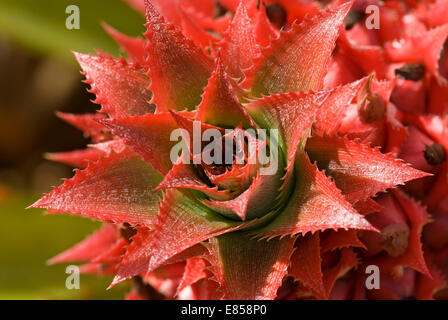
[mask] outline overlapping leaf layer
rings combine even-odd
[[[448,54],[445,47],[448,34],[448,1],[370,1],[379,7],[380,29],[366,28],[365,1],[302,1],[128,0],[146,19],[145,37],[131,38],[105,24],[105,28],[129,57],[117,59],[102,52],[97,56],[74,53],[101,108],[96,115],[59,115],[93,139],[88,149],[47,155],[49,159],[77,166],[75,175],[31,206],[53,213],[68,213],[103,221],[103,228],[71,249],[53,258],[50,262],[85,261],[83,272],[115,275],[112,286],[131,277],[155,289],[158,298],[219,299],[362,299],[439,298],[448,297],[446,260],[448,255],[448,117]],[[374,264],[381,269],[381,290],[365,290],[365,267]],[[132,291],[128,298],[155,297],[138,287]],[[212,163],[201,157],[212,145]],[[197,136],[198,132],[215,132],[207,140]],[[269,155],[266,162],[259,161],[262,154]]]

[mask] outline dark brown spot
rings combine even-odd
[[[424,156],[428,164],[433,165],[438,165],[442,163],[446,160],[446,152],[444,148],[441,144],[434,144],[430,146],[427,145],[424,152]]]
[[[163,300],[165,297],[154,289],[153,287],[143,281],[143,280],[140,276],[136,276],[132,278],[132,284],[135,291],[143,298],[149,300]]]
[[[359,112],[361,119],[364,123],[371,123],[375,122],[384,118],[386,110],[386,105],[382,97],[375,93],[368,93],[365,100],[363,104],[359,110]]]
[[[298,285],[298,283],[296,283],[292,277],[289,277],[285,278],[282,284],[278,290],[276,300],[280,300],[288,298],[296,289]]]
[[[137,230],[127,223],[124,223],[120,228],[120,233],[122,237],[126,239],[126,241],[130,243],[132,241],[132,237],[137,233]]]
[[[433,295],[434,300],[448,300],[448,288],[442,288],[435,292]]]
[[[210,164],[212,165],[203,164],[204,169],[210,174],[215,175],[221,175],[225,173],[232,166],[228,166],[223,164]]]
[[[108,267],[109,269],[109,264],[103,264],[105,263],[101,264],[100,263],[99,267],[101,271],[103,271],[107,269]]]
[[[447,55],[448,40],[446,40],[440,53],[439,61],[438,62],[439,72],[442,77],[446,79],[448,79],[448,53]]]
[[[279,29],[280,29],[285,26],[285,25],[287,21],[287,15],[286,11],[280,4],[276,3],[272,3],[268,4],[264,4],[265,6],[267,15],[270,21]]]
[[[211,182],[209,178],[205,172],[204,167],[201,165],[194,165],[194,170],[195,168],[196,173],[200,180],[206,184],[207,184],[208,187],[214,187],[213,183]]]
[[[398,257],[402,255],[406,252],[408,247],[409,229],[407,225],[400,223],[396,223],[398,224],[393,224],[386,227],[381,231],[382,245],[383,249],[392,257]]]
[[[344,21],[345,29],[348,30],[352,29],[355,24],[362,21],[364,19],[365,15],[366,14],[362,11],[358,10],[351,10],[347,16]]]
[[[216,1],[214,7],[214,12],[213,14],[215,18],[217,18],[221,17],[225,15],[229,12],[227,8],[226,8],[218,1]]]
[[[407,63],[409,64],[405,64],[402,68],[398,69],[395,70],[395,75],[399,78],[401,78],[407,80],[417,81],[423,78],[423,77],[425,73],[425,66],[419,63]]]
[[[440,53],[440,55],[439,59],[443,59],[447,51],[448,44],[448,40],[446,40]]]

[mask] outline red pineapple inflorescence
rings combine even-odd
[[[83,261],[82,272],[114,275],[113,285],[132,278],[134,285],[128,299],[424,299],[447,298],[448,218],[448,54],[446,47],[448,32],[448,1],[326,1],[246,0],[127,0],[147,17],[144,38],[131,38],[105,24],[105,29],[118,43],[128,58],[116,58],[101,52],[97,56],[74,53],[101,108],[95,115],[58,114],[61,118],[87,133],[93,139],[87,150],[50,154],[46,157],[78,167],[74,175],[30,207],[88,217],[105,223],[102,228],[79,244],[52,259],[52,263]],[[197,152],[188,139],[198,124],[200,130],[214,130],[232,141],[230,162],[224,165],[197,159]],[[238,161],[234,143],[240,133],[263,129],[269,131],[264,140],[246,134],[241,150],[273,153],[269,163],[251,162],[253,155]],[[380,288],[366,288],[366,269],[373,264],[380,270]],[[172,151],[178,143],[171,136],[179,128],[188,147],[173,160]],[[377,6],[380,29],[369,28],[366,6]],[[217,138],[211,144],[228,151],[229,147]],[[268,174],[261,174],[275,160],[277,168]],[[200,142],[199,153],[207,148]]]

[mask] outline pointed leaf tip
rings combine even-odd
[[[200,102],[204,86],[205,87],[213,69],[213,61],[198,47],[190,40],[185,38],[181,31],[177,30],[175,26],[169,23],[160,15],[149,1],[146,1],[147,32],[145,34],[148,40],[146,48],[148,56],[147,64],[149,67],[149,75],[151,78],[151,89],[155,94],[153,100],[157,106],[157,112],[165,112],[169,110],[173,110],[194,109]]]
[[[33,204],[30,208],[44,208],[60,212],[83,216],[102,221],[120,223],[127,222],[131,224],[153,225],[160,197],[153,190],[161,180],[160,175],[148,164],[135,153],[128,151],[120,153],[111,153],[108,157],[100,158],[97,162],[90,164],[85,170],[78,170],[72,179],[68,179],[62,184]]]
[[[386,191],[387,189],[403,184],[408,181],[421,178],[430,175],[426,173],[413,168],[402,161],[389,154],[383,154],[379,150],[365,145],[358,141],[336,136],[330,137],[320,137],[316,135],[308,140],[306,150],[312,160],[317,162],[319,168],[325,170],[334,180],[337,187],[339,188],[350,203],[354,203],[361,200],[365,200],[376,195],[377,193]]]
[[[125,51],[132,60],[139,63],[140,65],[144,66],[146,62],[146,58],[145,47],[146,40],[139,38],[134,38],[126,35],[120,32],[103,21],[102,26],[105,30],[116,43],[120,46],[123,51]]]
[[[148,114],[143,116],[136,116],[122,119],[104,120],[101,122],[112,131],[116,135],[123,139],[126,144],[130,146],[157,170],[164,175],[172,168],[171,153],[172,149],[178,142],[170,140],[171,134],[179,127],[169,112],[165,113]]]
[[[105,119],[106,115],[98,113],[96,114],[72,114],[60,112],[56,112],[56,116],[80,130],[86,135],[91,138],[95,142],[99,142],[104,140],[108,140],[111,138],[110,134],[107,130],[98,120]]]
[[[255,126],[252,120],[236,96],[234,87],[238,86],[229,77],[226,72],[222,61],[219,54],[216,60],[215,70],[208,81],[208,84],[205,88],[201,103],[198,107],[198,112],[196,116],[196,120],[226,128],[233,128],[239,126],[240,124],[245,128],[249,128]]]
[[[293,26],[290,31],[282,32],[279,38],[273,41],[269,47],[262,50],[262,54],[256,59],[253,67],[246,72],[246,78],[242,86],[251,90],[252,95],[256,97],[281,92],[318,90],[322,88],[330,57],[335,46],[335,42],[339,34],[339,30],[351,6],[351,2],[347,2],[334,9],[329,9],[319,13],[313,17],[305,20],[300,24]]]
[[[120,237],[118,229],[115,225],[109,224],[104,224],[101,228],[73,247],[59,254],[48,261],[50,265],[59,263],[83,261],[91,260],[99,256],[112,247]]]
[[[259,53],[259,49],[256,43],[254,28],[251,20],[248,15],[246,7],[242,0],[239,4],[234,17],[221,42],[222,57],[228,72],[233,78],[243,78],[243,70],[247,69],[252,66],[253,60]]]
[[[296,157],[295,163],[296,173],[296,180],[295,189],[289,200],[285,209],[268,225],[259,230],[253,231],[254,235],[263,238],[272,238],[280,236],[293,235],[300,233],[303,235],[309,232],[322,231],[330,229],[353,229],[377,231],[362,215],[360,215],[344,197],[332,181],[322,172],[318,170],[317,166],[312,164],[305,153],[299,152]]]
[[[145,114],[154,112],[154,106],[149,103],[153,95],[149,90],[150,80],[140,67],[128,63],[123,59],[117,59],[108,55],[103,53],[99,56],[77,53],[74,54],[85,74],[87,83],[91,85],[91,92],[95,94],[97,98],[94,102],[102,106],[101,111],[108,114],[113,118],[120,118],[128,116]]]

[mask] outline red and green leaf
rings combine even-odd
[[[222,59],[227,68],[227,71],[232,78],[243,78],[243,70],[247,69],[253,65],[253,60],[260,52],[256,42],[254,27],[251,20],[248,15],[246,7],[243,1],[241,1],[236,11],[235,15],[220,44]]]
[[[74,177],[68,180],[32,205],[31,208],[45,208],[53,211],[79,215],[106,222],[139,224],[153,227],[160,195],[152,190],[162,181],[160,175],[138,155],[127,150],[121,153],[112,153],[107,157],[100,159],[96,162],[89,165],[86,169],[77,171]]]
[[[304,20],[301,24],[295,25],[288,31],[282,32],[280,37],[272,42],[271,46],[263,50],[250,71],[246,72],[247,78],[243,84],[244,88],[250,88],[253,96],[257,97],[274,93],[304,91],[321,89],[323,85],[323,79],[327,71],[327,66],[342,24],[351,6],[350,1],[334,9],[330,9],[322,12],[309,19]]]
[[[170,153],[177,142],[170,139],[172,132],[178,128],[177,124],[170,113],[159,113],[155,114],[149,114],[142,116],[137,116],[121,119],[107,120],[103,120],[103,124],[111,130],[114,134],[123,139],[126,144],[130,146],[156,169],[163,174],[166,174],[171,168],[173,164],[171,160]]]
[[[293,249],[295,238],[291,237],[287,237],[283,239],[274,239],[269,241],[252,239],[247,234],[239,232],[235,232],[212,239],[209,245],[210,255],[210,260],[215,279],[220,284],[220,288],[224,293],[224,299],[241,300],[268,299],[274,299],[283,279],[286,275]]]
[[[403,184],[408,181],[424,177],[428,175],[427,173],[414,169],[391,155],[383,154],[378,150],[365,145],[355,140],[351,140],[337,136],[329,137],[324,137],[314,136],[308,140],[306,150],[312,160],[317,161],[319,168],[323,170],[334,179],[336,185],[342,192],[346,198],[351,203],[355,203],[360,200],[364,200],[388,189]]]
[[[301,152],[297,154],[295,164],[295,188],[286,206],[280,214],[268,225],[258,230],[252,231],[256,236],[264,238],[273,238],[279,236],[294,235],[300,233],[304,235],[309,232],[322,231],[330,229],[341,229],[376,230],[363,216],[358,213],[344,197],[341,192],[330,179],[326,177],[324,173],[318,170],[317,166],[312,165],[307,155]]]
[[[211,59],[205,55],[203,51],[190,40],[185,38],[181,31],[177,30],[175,26],[166,21],[156,10],[148,0],[146,3],[147,32],[145,34],[148,40],[146,48],[148,56],[147,65],[149,68],[149,75],[151,79],[151,89],[154,94],[153,100],[157,107],[157,112],[166,112],[170,110],[182,110],[186,109],[190,110],[199,105],[203,91],[212,72],[213,67],[213,63]]]
[[[238,86],[228,77],[220,58],[218,57],[216,61],[216,66],[211,78],[209,80],[208,84],[205,88],[201,103],[198,107],[198,111],[195,119],[213,125],[226,128],[234,128],[240,125],[244,128],[254,127],[253,122],[239,101],[237,95],[236,97],[234,86]]]
[[[151,81],[142,68],[135,65],[130,64],[123,59],[117,59],[103,53],[99,56],[95,56],[75,53],[76,58],[84,71],[86,78],[86,83],[91,84],[91,90],[96,96],[95,103],[101,104],[101,112],[107,113],[111,118],[121,118],[136,115],[141,115],[154,112],[154,106],[150,102],[152,94],[149,88]]]

